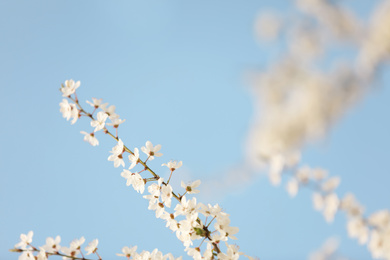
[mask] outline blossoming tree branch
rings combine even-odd
[[[176,237],[183,243],[185,252],[194,259],[237,259],[243,254],[236,245],[227,243],[232,239],[236,239],[235,235],[239,229],[230,225],[229,214],[225,213],[219,205],[206,205],[197,201],[192,195],[198,193],[197,187],[201,184],[200,180],[189,183],[181,182],[182,191],[174,192],[170,183],[173,173],[182,166],[182,162],[172,161],[161,164],[170,170],[170,177],[166,181],[147,165],[148,162],[162,156],[161,145],[153,145],[149,140],[141,149],[136,148],[132,149],[125,145],[118,135],[118,127],[125,122],[115,111],[115,106],[102,103],[102,99],[93,98],[87,102],[92,108],[93,112],[87,112],[82,106],[75,91],[80,85],[80,81],[66,80],[60,89],[64,98],[60,104],[60,111],[65,118],[73,124],[80,118],[87,118],[91,120],[90,124],[93,130],[89,132],[81,131],[84,136],[84,140],[94,146],[100,145],[96,135],[99,131],[113,138],[117,144],[112,148],[108,160],[113,162],[115,168],[122,167],[121,176],[126,180],[126,184],[142,195],[146,189],[149,194],[142,196],[149,201],[148,209],[155,211],[155,217],[164,220],[167,228],[176,233]],[[45,245],[37,247],[32,244],[33,231],[20,235],[20,240],[12,251],[21,253],[19,260],[45,260],[54,256],[61,256],[65,259],[80,259],[87,260],[86,255],[95,254],[97,259],[102,259],[98,252],[98,239],[93,240],[84,248],[85,254],[83,253],[82,246],[85,241],[84,237],[72,241],[69,247],[59,245],[61,241],[60,235],[55,238],[47,237]],[[130,259],[179,259],[183,257],[174,257],[171,253],[165,254],[157,250],[137,252],[137,246],[129,247],[125,246],[117,255]],[[140,149],[145,155],[147,159],[141,159]],[[113,127],[113,132],[109,131],[108,126]],[[127,169],[125,164],[129,164]],[[138,167],[138,171],[133,170]],[[106,122],[109,118],[110,122]]]

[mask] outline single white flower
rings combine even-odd
[[[142,194],[144,192],[145,186],[145,182],[141,176],[141,175],[136,172],[134,173],[132,173],[128,170],[124,169],[120,175],[126,179],[127,179],[126,185],[128,186],[132,185],[134,189],[138,192]]]
[[[297,170],[295,174],[298,181],[302,183],[307,183],[309,180],[311,173],[311,169],[307,166],[303,166]]]
[[[148,209],[156,211],[155,212],[156,218],[160,218],[166,211],[165,212],[164,204],[160,202],[157,201],[158,203],[151,204],[150,202]]]
[[[70,248],[78,250],[80,250],[81,246],[85,241],[85,239],[86,238],[82,237],[79,239],[74,239],[70,244]]]
[[[102,101],[102,99],[100,99],[92,98],[92,101],[94,102],[91,102],[87,100],[86,102],[93,107],[97,109],[101,105]]]
[[[140,149],[148,156],[149,156],[149,160],[153,160],[154,158],[154,156],[159,157],[160,157],[164,154],[157,152],[161,149],[161,145],[160,144],[153,147],[153,144],[149,141],[147,141],[146,144],[146,146],[144,146]]]
[[[60,106],[60,111],[62,114],[63,118],[66,118],[68,120],[70,119],[71,115],[72,106],[69,103],[67,99],[63,99],[61,103],[59,104]]]
[[[18,260],[35,260],[35,258],[33,254],[33,251],[29,249],[28,250],[21,252],[23,253],[19,256]]]
[[[106,119],[107,119],[108,115],[106,113],[102,112],[98,112],[97,116],[97,120],[94,120],[90,122],[91,126],[94,127],[95,127],[94,132],[96,132],[104,128]]]
[[[339,186],[340,182],[341,181],[339,177],[336,176],[329,179],[321,185],[323,191],[326,192],[330,192],[337,188]]]
[[[75,124],[78,119],[80,115],[80,111],[77,108],[75,104],[70,104],[71,108],[71,117],[72,119],[71,123],[72,125]]]
[[[216,218],[217,222],[214,225],[215,229],[217,230],[223,235],[232,239],[238,239],[234,236],[233,235],[237,233],[238,233],[239,229],[238,227],[233,227],[229,226],[230,224],[230,222],[229,215],[225,213],[226,214],[218,214],[220,215]]]
[[[72,125],[76,122],[79,117],[79,111],[76,106],[75,104],[67,102],[69,101],[65,99],[64,98],[60,104],[60,112],[61,112],[63,117],[67,119],[68,122],[71,117],[73,120],[71,122]]]
[[[118,254],[117,252],[117,256],[123,256],[128,258],[129,260],[130,258],[131,257],[135,258],[137,247],[138,246],[135,246],[131,248],[130,248],[126,246],[122,248],[122,253],[124,254]]]
[[[84,134],[84,141],[85,141],[89,142],[92,146],[96,146],[99,145],[99,142],[95,136],[95,134],[93,133],[88,133],[84,131],[80,131],[81,134]]]
[[[237,251],[239,250],[238,246],[234,245],[228,245],[226,242],[227,250],[226,254],[221,252],[221,253],[218,254],[218,259],[225,260],[238,260],[241,253]]]
[[[46,244],[42,247],[44,248],[46,252],[50,253],[54,253],[58,252],[61,248],[62,247],[58,244],[62,241],[61,240],[60,236],[57,236],[54,240],[52,237],[48,237],[46,240]]]
[[[291,197],[295,197],[297,193],[299,188],[299,184],[297,180],[296,179],[292,179],[287,183],[287,187],[286,188],[288,192]]]
[[[166,221],[166,227],[169,227],[172,231],[176,232],[174,231],[178,230],[178,223],[176,219],[175,221],[174,214],[169,214],[168,212],[164,212],[160,218]]]
[[[37,256],[36,255],[37,260],[46,260],[48,259],[46,253],[45,249],[41,247],[40,246],[40,250]]]
[[[162,166],[167,166],[172,172],[181,167],[182,165],[182,161],[178,162],[177,161],[173,161],[171,160],[170,162],[162,164]]]
[[[160,185],[159,185],[155,183],[152,184],[148,186],[148,191],[151,195],[159,197],[160,196],[160,192],[161,188]]]
[[[75,82],[71,79],[72,80],[66,80],[64,85],[60,89],[63,94],[64,97],[67,97],[74,93],[75,93],[76,89],[80,86],[80,81]]]
[[[173,189],[172,189],[171,185],[167,184],[168,185],[162,185],[161,190],[161,199],[164,204],[168,207],[172,206],[171,205],[171,200],[173,195],[172,193]]]
[[[368,240],[369,233],[369,229],[361,218],[353,218],[355,219],[350,219],[347,224],[347,227],[348,235],[353,238],[357,238],[358,239],[360,244],[365,244]]]
[[[327,195],[324,199],[325,208],[324,209],[323,214],[327,222],[332,222],[337,211],[339,207],[340,202],[338,196],[334,193]]]
[[[340,203],[340,208],[344,210],[350,216],[360,216],[364,213],[364,209],[362,205],[358,202],[353,194],[349,193],[344,196]]]
[[[215,217],[219,215],[222,211],[221,207],[217,204],[213,206],[212,207],[209,203],[207,206],[201,203],[198,203],[199,207],[198,211],[202,214],[207,217],[210,216]]]
[[[27,234],[27,235],[25,234],[21,234],[20,236],[20,240],[21,240],[17,245],[16,243],[15,248],[17,248],[26,249],[27,245],[30,245],[28,244],[32,243],[33,231],[29,231]]]
[[[114,146],[110,152],[111,153],[112,153],[108,158],[109,161],[113,161],[114,163],[114,167],[116,168],[122,165],[122,167],[125,167],[125,165],[122,154],[123,154],[124,150],[124,145],[121,139],[120,138],[116,146]]]
[[[390,212],[387,210],[382,210],[374,213],[369,216],[368,221],[371,225],[384,229],[387,227],[389,227],[390,229]]]
[[[134,154],[130,154],[128,157],[128,158],[131,163],[130,168],[129,166],[129,170],[135,167],[135,166],[139,161],[139,149],[137,148],[134,149]]]
[[[181,200],[181,203],[176,205],[175,209],[175,217],[179,215],[189,216],[190,215],[197,215],[197,210],[200,206],[198,205],[195,197],[188,201],[184,195]]]
[[[312,197],[314,207],[317,211],[321,211],[324,207],[324,202],[325,204],[323,196],[319,193],[314,193]]]
[[[324,179],[328,176],[328,172],[326,170],[318,168],[319,169],[313,169],[312,172],[312,176],[314,179],[319,181]]]
[[[200,252],[200,248],[198,247],[195,248],[187,247],[185,250],[189,256],[190,256],[195,260],[201,260],[202,258],[202,256]]]
[[[81,251],[75,248],[69,247],[71,248],[65,247],[61,247],[61,252],[65,255],[70,256],[71,256],[72,257],[66,257],[64,255],[63,259],[63,260],[67,260],[72,259],[74,258],[70,258],[73,257],[77,257],[77,256],[79,253]]]
[[[112,118],[114,117],[110,116],[110,119],[112,123],[107,123],[107,125],[110,125],[114,127],[114,128],[118,128],[118,126],[126,121],[126,119],[119,119],[119,117]]]
[[[186,190],[188,194],[195,194],[199,193],[199,190],[194,189],[197,188],[201,183],[201,181],[199,180],[197,180],[191,183],[187,184],[185,184],[182,180],[181,183],[181,187],[182,187]]]
[[[85,247],[85,251],[87,251],[86,255],[88,255],[96,252],[98,243],[98,239],[95,239],[89,243],[87,247]]]
[[[269,178],[271,183],[275,186],[279,185],[281,181],[281,174],[285,166],[285,157],[281,155],[274,155],[276,156],[272,156],[270,161]]]
[[[115,113],[115,106],[113,105],[109,107],[107,107],[108,105],[108,103],[104,103],[106,104],[102,104],[99,106],[106,114],[107,112],[108,116],[116,118],[114,117],[118,117],[117,116]]]

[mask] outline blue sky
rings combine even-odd
[[[182,245],[147,206],[147,201],[126,186],[119,170],[106,160],[115,141],[101,134],[97,136],[101,145],[93,147],[83,141],[80,131],[90,131],[89,121],[81,120],[72,126],[59,113],[59,103],[62,99],[59,89],[61,83],[70,78],[82,81],[78,93],[81,102],[96,97],[116,106],[118,114],[127,120],[120,128],[120,135],[130,147],[141,147],[148,140],[162,145],[163,157],[149,164],[167,178],[169,173],[159,165],[172,159],[181,160],[184,165],[174,178],[187,180],[223,178],[223,174],[244,160],[244,143],[249,129],[253,106],[249,88],[244,79],[246,71],[266,66],[272,57],[272,50],[256,44],[253,34],[253,23],[258,12],[269,7],[286,12],[290,2],[283,1],[203,1],[22,1],[0,1],[0,61],[3,122],[0,132],[0,259],[16,259],[18,255],[7,252],[18,242],[20,234],[33,229],[35,245],[43,245],[46,237],[60,235],[65,246],[74,238],[85,236],[88,241],[99,238],[99,250],[104,259],[111,259],[123,246],[136,245],[143,251],[158,248],[162,251],[185,256]],[[335,236],[341,239],[341,253],[353,259],[371,259],[366,249],[347,237],[344,216],[337,216],[333,225],[326,224],[321,214],[311,209],[310,192],[304,191],[292,200],[283,189],[272,187],[265,177],[257,177],[245,188],[233,189],[227,194],[217,190],[198,197],[203,203],[218,202],[231,215],[232,225],[240,228],[237,243],[245,253],[265,259],[306,259],[309,253],[320,246],[328,237]],[[323,141],[305,149],[303,161],[313,166],[323,167],[342,178],[340,193],[353,192],[369,212],[390,207],[389,168],[387,164],[390,144],[388,112],[390,108],[389,73],[385,71],[381,84],[341,120]],[[359,11],[368,1],[360,1]]]

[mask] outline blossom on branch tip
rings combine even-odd
[[[85,247],[85,251],[87,251],[86,255],[88,255],[92,253],[95,253],[97,249],[98,241],[98,239],[95,239],[89,243],[87,247]]]
[[[360,244],[365,244],[368,240],[369,234],[369,230],[367,226],[361,218],[353,218],[355,219],[350,219],[347,224],[347,227],[348,235],[353,238],[357,238]]]
[[[122,248],[122,253],[124,254],[118,254],[117,252],[117,256],[123,256],[128,258],[129,259],[136,254],[137,246],[135,246],[131,248],[130,248],[126,246]]]
[[[172,160],[167,163],[162,164],[162,166],[167,166],[172,172],[181,167],[182,165],[182,161],[178,162],[176,161],[172,161]]]
[[[97,109],[101,105],[102,101],[102,99],[92,98],[92,101],[94,102],[91,102],[87,100],[86,102],[93,107]]]
[[[33,254],[33,251],[30,249],[27,250],[22,252],[23,253],[19,256],[18,260],[35,260],[35,258]]]
[[[27,245],[28,245],[32,242],[33,232],[34,231],[30,231],[26,234],[21,234],[20,236],[20,240],[21,240],[17,245],[16,243],[15,248],[17,248],[26,249]]]
[[[145,154],[149,156],[149,160],[153,160],[154,158],[154,156],[159,157],[160,157],[164,154],[157,152],[161,149],[161,145],[160,144],[153,147],[153,144],[149,141],[147,141],[146,144],[146,146],[141,147],[141,149]]]
[[[78,250],[80,250],[81,246],[85,241],[85,239],[86,238],[82,237],[79,239],[74,239],[70,244],[70,248]]]
[[[139,149],[137,148],[134,149],[134,154],[130,154],[128,157],[128,158],[131,163],[130,168],[129,166],[129,170],[135,167],[135,166],[139,161]]]
[[[168,185],[162,185],[161,190],[161,199],[164,204],[168,207],[172,206],[171,205],[171,201],[173,194],[172,195],[173,190],[171,186],[172,185],[166,184]]]
[[[68,122],[71,117],[73,120],[71,122],[72,125],[76,122],[79,117],[79,111],[76,106],[75,104],[67,102],[69,101],[65,99],[64,98],[60,104],[60,112],[61,112],[63,117],[67,119]]]
[[[123,154],[124,150],[124,145],[122,140],[120,138],[116,146],[114,146],[110,152],[111,153],[112,153],[108,158],[109,161],[113,161],[114,163],[114,167],[116,168],[122,165],[122,167],[125,167],[125,165],[122,154]]]
[[[197,188],[201,183],[201,181],[199,180],[197,180],[191,183],[187,184],[185,184],[182,180],[181,183],[181,187],[185,189],[188,194],[196,194],[200,192],[201,191],[194,189]]]
[[[144,191],[145,187],[145,183],[143,179],[140,174],[136,172],[134,173],[133,173],[128,170],[124,169],[121,174],[122,178],[123,177],[127,180],[126,185],[128,186],[132,185],[134,189],[138,192],[142,194]]]
[[[36,260],[46,260],[48,259],[46,253],[45,249],[41,247],[40,246],[40,250],[37,256],[36,255]]]
[[[291,197],[295,197],[297,193],[299,188],[299,184],[297,180],[295,179],[291,179],[287,184],[287,188],[286,186],[287,191]]]
[[[105,103],[98,106],[106,113],[107,113],[110,118],[115,118],[120,117],[116,114],[115,113],[115,107],[116,106],[112,105],[111,106],[107,108],[108,104],[109,103]]]
[[[63,260],[72,259],[74,258],[70,258],[72,257],[77,257],[78,253],[79,255],[80,250],[70,247],[71,248],[65,247],[61,247],[61,252],[65,255],[70,256],[72,256],[70,257],[65,257],[64,255],[63,259]]]
[[[339,186],[340,182],[341,181],[339,177],[335,176],[337,177],[333,177],[324,182],[321,187],[323,191],[328,192],[330,192],[337,188]]]
[[[219,215],[222,211],[221,207],[217,204],[213,206],[212,207],[209,203],[207,206],[202,203],[198,203],[199,207],[198,211],[202,214],[207,217],[210,216],[215,217]]]
[[[61,248],[62,247],[58,244],[62,241],[61,240],[60,236],[56,236],[56,237],[54,240],[52,237],[48,237],[46,240],[46,244],[42,247],[46,250],[46,252],[50,253],[54,253],[58,252]]]
[[[68,97],[72,94],[75,93],[76,89],[80,86],[80,81],[75,82],[71,79],[72,80],[66,80],[64,85],[62,85],[61,89],[60,89],[63,94],[63,97]]]
[[[114,128],[118,128],[118,126],[126,121],[126,119],[119,119],[119,116],[114,118],[110,116],[110,119],[112,123],[107,123],[107,125],[110,125],[114,127]]]
[[[96,132],[104,128],[106,119],[107,119],[108,115],[106,113],[102,112],[98,112],[97,116],[97,120],[92,120],[90,123],[92,127],[95,127],[94,132]]]
[[[95,136],[95,134],[93,133],[88,133],[84,131],[80,131],[81,134],[84,134],[84,141],[85,141],[89,142],[92,146],[96,146],[99,145],[99,142]]]

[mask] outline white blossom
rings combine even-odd
[[[129,166],[129,170],[135,167],[135,166],[139,161],[139,149],[137,148],[134,149],[134,154],[130,154],[128,157],[128,158],[131,163],[130,168]]]
[[[105,122],[108,116],[106,113],[102,112],[98,112],[97,116],[97,120],[92,120],[90,124],[91,124],[92,127],[95,127],[94,132],[96,132],[104,128],[105,126]]]
[[[37,256],[36,255],[37,260],[46,260],[48,259],[46,253],[45,249],[41,247],[40,246],[40,250]]]
[[[288,192],[291,197],[295,197],[297,193],[299,188],[299,184],[297,180],[296,179],[292,179],[287,183],[287,187],[286,188]]]
[[[76,89],[80,86],[80,81],[75,82],[71,79],[72,80],[66,80],[64,84],[60,89],[63,94],[63,97],[67,97],[74,93],[75,93]]]
[[[352,218],[354,219],[350,219],[347,224],[347,228],[349,236],[353,238],[357,238],[360,244],[365,244],[368,240],[369,233],[369,229],[361,218]]]
[[[122,254],[118,254],[117,252],[117,256],[121,256],[129,258],[134,256],[136,254],[137,246],[132,247],[130,248],[126,246],[122,248]]]
[[[46,240],[46,244],[42,247],[44,248],[46,252],[50,253],[54,253],[59,251],[61,248],[62,247],[58,244],[62,241],[61,240],[60,236],[56,236],[56,237],[54,240],[52,237],[48,237]]]
[[[171,160],[170,162],[162,164],[162,166],[167,166],[170,170],[171,171],[173,172],[174,171],[182,166],[182,161],[178,162],[177,161],[173,161]]]
[[[96,249],[97,251],[98,239],[95,239],[89,243],[87,247],[85,247],[85,251],[87,252],[86,255],[88,255],[94,253],[95,253]]]
[[[165,206],[170,207],[171,205],[171,201],[173,194],[172,195],[173,190],[171,186],[172,185],[166,184],[168,185],[162,185],[161,188],[161,199]]]
[[[95,134],[93,133],[88,133],[84,131],[80,131],[80,133],[84,135],[84,141],[85,141],[89,143],[93,146],[95,146],[99,145],[99,142],[95,136]]]
[[[122,154],[123,154],[124,150],[124,145],[121,139],[119,139],[117,145],[114,146],[110,152],[111,153],[112,153],[108,158],[109,161],[113,161],[114,163],[114,167],[116,168],[120,166],[125,167],[125,165]]]
[[[26,234],[22,234],[20,235],[20,239],[21,241],[15,245],[15,249],[16,248],[26,249],[29,244],[32,243],[33,231],[30,231]]]
[[[35,258],[33,254],[33,251],[29,249],[27,250],[22,252],[18,259],[19,260],[35,260]]]
[[[195,189],[201,184],[201,183],[200,179],[195,181],[188,184],[185,184],[182,180],[181,183],[181,187],[185,189],[188,194],[196,194],[200,192],[201,191]]]
[[[92,102],[91,102],[87,100],[86,102],[93,107],[97,109],[101,105],[102,101],[102,99],[92,98]]]
[[[148,157],[149,155],[149,160],[153,160],[154,158],[154,156],[159,157],[160,157],[164,154],[157,152],[161,149],[161,145],[156,145],[154,148],[153,145],[150,141],[147,141],[146,144],[146,146],[141,147],[141,149]]]

